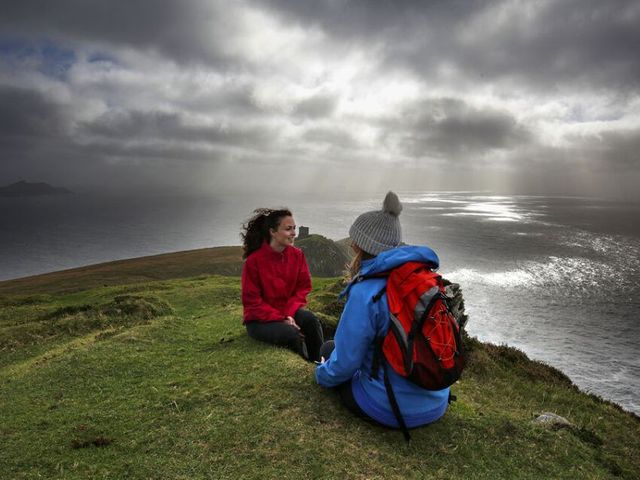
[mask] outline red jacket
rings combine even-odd
[[[278,253],[271,248],[268,242],[264,242],[261,248],[251,253],[244,263],[242,274],[242,301],[244,309],[243,323],[250,321],[270,322],[283,320],[288,316],[293,317],[298,309],[306,305],[306,296],[311,290],[311,279],[307,263],[304,254],[300,249],[290,246],[285,247],[282,253]]]

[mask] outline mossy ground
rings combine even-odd
[[[562,374],[507,347],[485,345],[470,338],[470,366],[454,389],[458,399],[440,422],[413,431],[411,444],[405,444],[401,433],[365,423],[345,411],[334,393],[318,387],[313,380],[314,367],[293,353],[248,339],[242,326],[239,278],[203,275],[141,283],[72,289],[67,293],[53,293],[49,290],[30,290],[29,296],[5,292],[0,299],[0,475],[8,479],[37,478],[231,478],[492,478],[571,478],[640,478],[640,421],[614,405],[578,391]],[[558,413],[577,425],[572,429],[549,430],[533,423],[534,416],[545,411]],[[316,279],[311,303],[317,306],[332,301],[335,279]]]

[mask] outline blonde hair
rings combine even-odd
[[[347,265],[346,276],[347,281],[353,280],[357,275],[360,270],[364,252],[363,250],[356,246],[357,248],[356,253],[350,263]]]
[[[355,243],[351,245],[355,252],[354,256],[350,263],[347,265],[346,276],[347,281],[353,280],[358,274],[361,268],[362,262],[375,257],[362,249]]]

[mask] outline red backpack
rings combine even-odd
[[[378,301],[386,291],[389,309],[390,324],[386,335],[378,337],[372,367],[372,376],[377,377],[378,365],[383,365],[385,386],[392,408],[408,441],[410,438],[396,402],[387,374],[386,363],[390,365],[395,372],[421,387],[430,390],[440,390],[450,386],[459,379],[465,364],[464,348],[458,323],[449,308],[441,276],[432,270],[428,264],[417,262],[408,262],[384,274],[388,279],[385,288],[373,297],[374,303]]]

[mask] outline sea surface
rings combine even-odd
[[[640,204],[576,197],[503,196],[480,192],[399,192],[404,208],[401,218],[406,243],[430,245],[440,256],[443,276],[462,285],[469,319],[468,332],[484,341],[515,346],[532,357],[561,369],[583,390],[614,401],[630,411],[640,414],[640,240]],[[360,212],[379,208],[382,195],[296,196],[279,194],[255,196],[244,192],[235,195],[213,196],[118,196],[81,194],[26,198],[0,198],[0,280],[9,279],[111,260],[212,246],[240,244],[240,227],[255,207],[287,205],[293,210],[297,223],[335,240],[347,237],[349,226]]]

